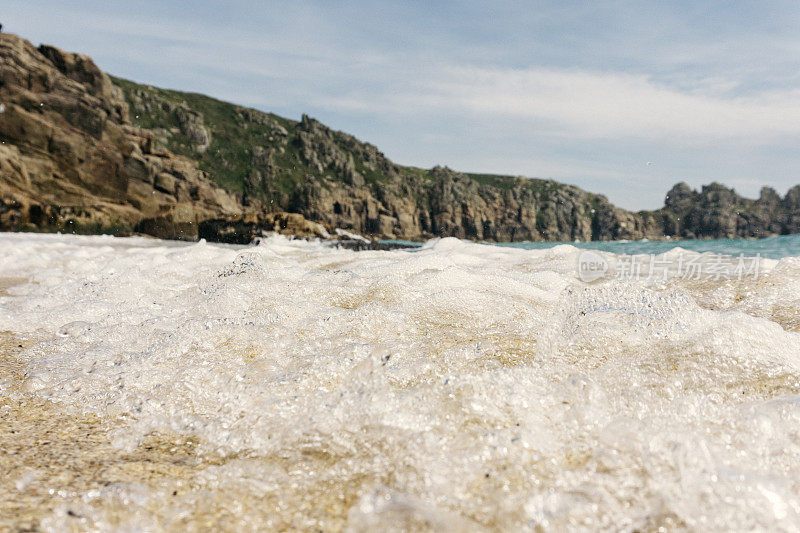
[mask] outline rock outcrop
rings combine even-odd
[[[719,238],[764,237],[775,235],[800,233],[800,186],[796,186],[789,190],[783,200],[774,189],[767,187],[762,188],[759,198],[754,200],[741,197],[732,189],[718,183],[712,183],[702,187],[700,191],[691,190],[687,184],[681,182],[675,185],[667,194],[664,208],[656,212],[663,220],[664,234],[684,238]]]
[[[64,52],[51,46],[35,47],[25,40],[12,34],[0,34],[0,101],[3,107],[0,125],[0,229],[23,230],[121,233],[139,231],[170,238],[198,238],[198,222],[213,217],[238,216],[242,210],[237,198],[211,181],[193,160],[172,154],[156,145],[153,132],[135,127],[129,121],[129,107],[121,90],[86,56]],[[195,133],[197,147],[207,143],[200,133]],[[189,118],[187,128],[203,129]]]
[[[549,180],[461,173],[440,166],[427,170],[396,165],[372,145],[332,129],[305,115],[298,122],[199,95],[155,88],[107,76],[86,56],[64,52],[51,46],[36,47],[16,35],[0,35],[0,230],[144,233],[165,238],[205,238],[227,242],[247,242],[268,232],[335,238],[337,229],[378,239],[423,240],[437,235],[489,241],[540,241],[736,237],[757,237],[800,232],[800,186],[791,189],[784,198],[766,187],[757,201],[744,198],[716,182],[696,192],[681,182],[669,190],[662,210],[634,213],[615,207],[603,196]]]

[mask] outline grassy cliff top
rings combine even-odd
[[[254,166],[253,153],[261,150],[271,154],[273,174],[271,184],[278,192],[288,194],[300,183],[309,178],[321,178],[335,173],[314,166],[304,157],[300,135],[305,130],[303,121],[296,121],[273,114],[229,103],[201,94],[152,87],[112,76],[112,82],[121,89],[130,107],[130,120],[135,126],[156,131],[158,142],[169,151],[197,160],[200,168],[208,173],[211,179],[231,192],[263,198],[269,195],[255,187],[248,187]],[[339,149],[353,156],[354,169],[362,176],[367,184],[377,185],[391,178],[390,174],[417,181],[428,181],[432,179],[432,170],[394,164],[373,146],[358,140],[346,133],[329,129],[323,126]],[[464,173],[479,184],[502,190],[508,190],[517,187],[528,187],[542,192],[553,191],[566,186],[555,181],[478,173]],[[205,129],[210,142],[199,149],[196,142],[197,132],[192,131],[192,127]]]

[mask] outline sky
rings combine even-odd
[[[456,170],[551,178],[607,195],[612,202],[629,209],[660,208],[667,190],[679,180],[696,187],[717,180],[747,196],[757,198],[761,186],[770,185],[782,193],[800,181],[800,13],[795,2],[698,1],[510,2],[361,1],[317,2],[200,1],[69,1],[3,0],[0,14],[3,30],[46,44],[91,55],[100,68],[112,74],[156,86],[202,93],[297,120],[303,113],[375,145],[397,163],[428,168],[440,163]]]

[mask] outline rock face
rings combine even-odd
[[[198,221],[211,217],[232,216],[242,213],[237,198],[210,181],[194,161],[157,148],[152,131],[135,128],[129,121],[129,107],[121,91],[88,57],[64,52],[51,46],[35,47],[23,39],[12,34],[0,34],[0,101],[3,106],[0,124],[0,228],[7,230],[35,230],[121,233],[139,230],[159,236],[175,238],[196,238]],[[187,121],[200,147],[208,142],[189,112]]]
[[[759,199],[753,200],[741,197],[732,189],[718,183],[703,186],[700,191],[691,190],[685,183],[678,183],[668,192],[665,202],[665,207],[654,213],[663,220],[664,234],[684,238],[719,238],[764,237],[775,235],[800,233],[800,186],[796,186],[788,191],[786,196],[783,200],[774,189],[767,187],[762,188]]]
[[[719,183],[694,191],[681,182],[669,190],[662,210],[634,213],[615,207],[603,196],[549,180],[461,173],[440,166],[427,170],[396,165],[373,146],[305,116],[298,122],[195,94],[164,90],[106,76],[88,57],[45,46],[36,47],[14,34],[0,35],[0,230],[24,230],[122,233],[139,232],[165,238],[205,238],[229,242],[247,242],[269,230],[303,236],[336,237],[336,228],[374,238],[420,240],[440,235],[487,241],[599,240],[677,237],[754,237],[800,232],[800,185],[782,197],[766,187],[758,200],[745,199]]]
[[[207,219],[199,224],[199,237],[209,241],[233,244],[248,244],[259,238],[271,233],[304,238],[339,239],[339,237],[335,232],[331,233],[325,225],[305,219],[301,214],[280,212],[279,213],[251,214],[236,218]]]
[[[350,135],[334,131],[306,115],[285,134],[273,137],[275,144],[251,147],[252,177],[247,183],[249,197],[270,199],[267,205],[283,211],[297,212],[329,226],[379,238],[417,240],[438,236],[494,241],[601,239],[633,238],[646,229],[640,220],[626,211],[614,207],[603,197],[552,181],[490,176],[484,177],[462,174],[440,166],[427,171],[395,165],[373,146],[359,141]],[[291,180],[294,185],[283,193],[278,192],[281,184]],[[301,169],[302,175],[291,176],[286,169]],[[251,120],[259,115],[251,110],[247,117]],[[285,162],[287,156],[296,158],[289,165]]]

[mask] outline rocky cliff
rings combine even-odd
[[[722,185],[712,184],[697,192],[680,183],[670,191],[662,210],[633,213],[615,207],[603,196],[549,180],[461,173],[439,167],[428,170],[396,165],[374,147],[305,116],[298,122],[195,94],[160,89],[106,76],[87,56],[63,52],[51,46],[36,47],[16,35],[0,35],[0,229],[119,233],[140,232],[168,238],[203,238],[244,243],[266,231],[335,237],[337,229],[377,238],[419,240],[439,235],[490,241],[637,239],[641,238],[766,236],[800,231],[800,186],[781,199],[773,189],[765,189],[758,200],[745,199]]]
[[[691,190],[686,183],[677,183],[667,194],[664,207],[655,213],[661,218],[664,234],[685,238],[716,238],[765,237],[775,235],[800,233],[800,186],[792,187],[782,199],[774,189],[768,187],[762,188],[759,198],[754,200],[741,197],[732,189],[718,183],[703,186],[700,191]]]
[[[23,39],[9,34],[0,34],[0,101],[3,107],[0,122],[0,227],[9,230],[41,230],[127,232],[135,230],[176,238],[197,236],[197,222],[209,217],[237,215],[241,210],[237,199],[207,178],[192,160],[176,156],[159,148],[151,132],[137,128],[130,123],[127,104],[120,89],[86,56],[66,53],[49,46],[35,47]]]

